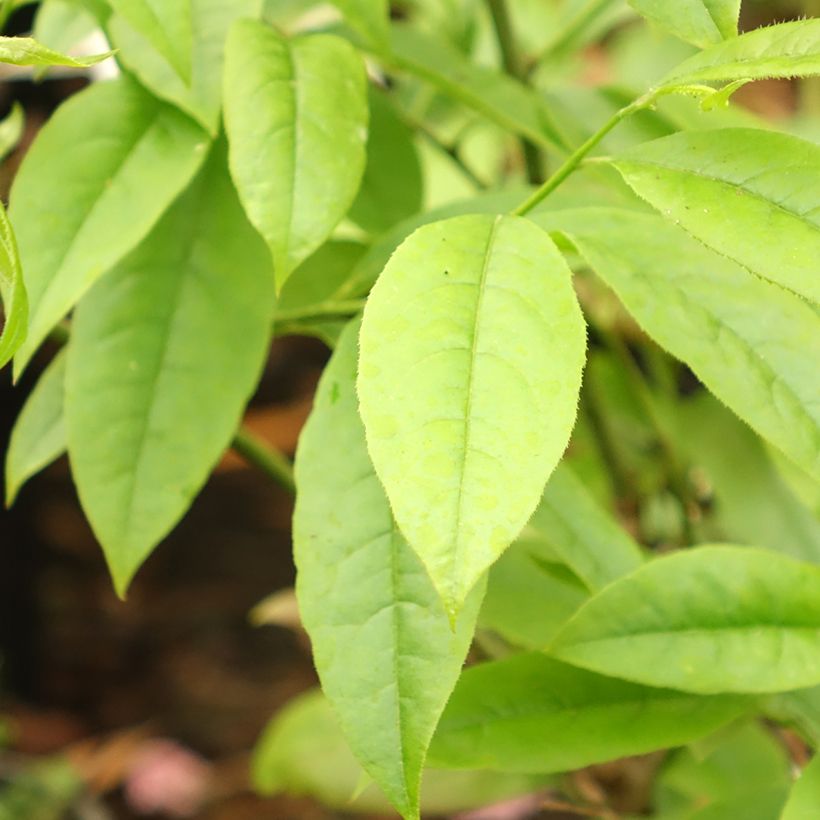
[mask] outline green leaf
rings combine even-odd
[[[656,559],[605,588],[580,609],[559,634],[550,651],[555,657],[583,668],[653,686],[665,686],[703,694],[726,692],[776,692],[814,685],[820,682],[820,568],[766,550],[708,545]]]
[[[786,723],[797,729],[816,750],[820,745],[820,687],[813,687],[792,692],[781,693],[767,699],[765,706],[765,714],[780,723]]]
[[[63,349],[55,357],[42,375],[26,402],[16,422],[12,432],[6,457],[5,473],[6,479],[6,505],[11,506],[21,488],[29,479],[64,453],[66,449],[66,438],[63,403],[66,356]]]
[[[274,305],[273,286],[268,252],[246,219],[228,177],[223,146],[217,145],[201,174],[144,241],[89,293],[77,310],[69,343],[66,383],[66,419],[71,466],[83,508],[105,552],[118,592],[122,595],[137,568],[156,545],[180,519],[228,445],[240,421],[246,402],[256,385],[267,350]]]
[[[753,79],[805,77],[820,74],[820,19],[809,19],[783,23],[750,31],[734,39],[713,46],[681,63],[662,80],[663,85],[689,84],[699,82],[729,82],[742,79]]]
[[[75,305],[91,285],[139,242],[194,175],[206,155],[207,135],[182,113],[154,99],[131,80],[125,78],[95,85],[68,100],[45,126],[27,154],[12,188],[10,214],[16,231],[31,308],[29,335],[14,364],[18,374],[56,323]]]
[[[360,338],[361,358],[358,385],[369,450],[400,528],[425,565],[450,614],[455,616],[475,582],[519,533],[537,505],[547,479],[564,452],[575,418],[585,351],[585,328],[566,264],[547,235],[526,220],[514,217],[464,216],[418,229],[393,255],[368,299]]]
[[[155,43],[150,42],[120,14],[114,14],[109,21],[108,29],[113,44],[118,50],[118,58],[153,93],[183,109],[198,121],[214,136],[218,132],[222,102],[222,82],[226,33],[234,21],[240,18],[257,18],[261,15],[262,0],[190,0],[190,13],[192,36],[190,63],[190,82],[185,81],[157,48]]]
[[[56,52],[30,37],[10,37],[0,36],[0,63],[6,63],[19,66],[65,66],[81,68],[89,67],[106,59],[111,56],[112,52],[85,57],[76,58]]]
[[[814,476],[820,478],[820,388],[814,366],[820,358],[820,315],[802,299],[749,273],[734,263],[711,252],[679,230],[656,216],[609,209],[581,209],[559,213],[544,213],[536,217],[537,223],[568,235],[593,269],[610,285],[643,328],[663,347],[690,366],[705,385],[737,414]]]
[[[100,27],[99,22],[94,13],[86,8],[82,0],[46,0],[38,6],[34,25],[33,36],[36,40],[57,51],[69,51]],[[42,76],[48,71],[46,66],[37,75]]]
[[[225,123],[230,142],[231,172],[251,221],[267,241],[273,257],[277,285],[280,289],[294,268],[322,244],[347,211],[355,197],[365,165],[365,143],[367,132],[366,78],[361,58],[349,43],[332,35],[311,35],[288,40],[266,24],[242,19],[234,25],[228,38],[225,73]]]
[[[794,786],[781,816],[780,820],[815,820],[820,803],[820,755],[816,755],[803,771]]]
[[[388,0],[331,0],[345,16],[348,23],[364,37],[373,46],[380,51],[386,51],[389,47],[389,5]]]
[[[24,133],[25,121],[25,117],[23,109],[19,102],[15,101],[10,112],[0,123],[0,160],[5,159],[18,145]]]
[[[440,722],[430,752],[430,765],[457,768],[485,767],[510,772],[563,772],[619,758],[684,744],[707,735],[752,708],[750,699],[734,696],[701,697],[673,691],[646,687],[573,668],[539,654],[522,654],[506,660],[471,667],[462,676]]]
[[[192,4],[191,0],[109,0],[112,10],[121,16],[132,28],[146,39],[168,62],[186,84],[190,84],[191,78],[193,39]]]
[[[741,0],[673,0],[629,0],[629,4],[645,17],[665,30],[686,41],[702,48],[737,36],[737,29]]]
[[[817,191],[820,186],[820,146],[796,137],[764,130],[746,129],[725,129],[714,131],[681,133],[647,143],[621,156],[613,163],[631,187],[663,214],[711,248],[749,268],[758,275],[820,303],[820,277],[816,266],[820,255],[820,214],[817,207]]]
[[[566,153],[565,141],[553,121],[549,105],[541,95],[509,76],[475,64],[448,43],[407,26],[393,26],[391,31],[392,59],[399,69],[415,75],[429,83],[442,93],[474,110],[507,131],[525,137],[537,145],[560,154]]]
[[[320,691],[316,690],[301,695],[292,701],[271,721],[255,750],[252,768],[254,785],[262,794],[270,795],[285,792],[297,795],[309,794],[326,805],[344,812],[390,812],[390,805],[375,784],[369,783],[362,789],[366,776],[348,747],[329,704]],[[424,774],[422,809],[426,815],[445,815],[482,806],[539,790],[551,782],[543,775],[514,775],[483,771],[440,771],[427,769]]]
[[[294,546],[297,569],[297,592],[302,620],[310,636],[323,689],[337,713],[346,736],[362,765],[404,817],[417,817],[422,765],[434,728],[459,675],[470,644],[483,589],[476,590],[454,630],[421,563],[397,530],[388,501],[369,458],[355,390],[359,320],[347,326],[319,385],[312,414],[301,436],[296,461],[297,502],[294,517]]]
[[[350,210],[349,217],[364,229],[372,233],[380,233],[420,211],[423,204],[423,181],[421,164],[413,139],[413,132],[399,118],[388,98],[383,92],[371,89],[368,96],[370,115],[369,133],[366,151],[367,161],[359,192]]]
[[[29,300],[23,277],[18,246],[14,231],[4,208],[0,203],[0,296],[2,300],[5,319],[0,339],[0,368],[6,365],[25,342],[29,312]]]

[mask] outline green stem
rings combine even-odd
[[[486,0],[492,18],[505,71],[513,77],[527,85],[527,71],[518,52],[510,18],[505,0]],[[542,158],[538,147],[528,139],[521,137],[521,143],[528,179],[531,184],[538,184],[543,180]]]
[[[232,448],[250,463],[266,474],[282,487],[292,493],[296,491],[292,464],[281,452],[273,448],[260,438],[245,427],[241,427],[236,433],[232,442]]]
[[[351,300],[328,301],[319,303],[301,308],[277,311],[274,318],[274,324],[281,322],[292,322],[337,317],[342,318],[354,315],[364,308],[366,299],[349,299]]]

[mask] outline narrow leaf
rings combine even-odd
[[[16,237],[4,207],[0,203],[0,297],[3,305],[4,321],[3,329],[0,335],[0,369],[7,364],[25,341],[29,311],[29,300],[24,282]]]
[[[31,38],[25,37],[10,37],[0,36],[0,63],[6,63],[21,66],[65,66],[81,68],[89,67],[106,59],[111,56],[111,52],[85,57],[76,58],[56,52]]]
[[[131,26],[153,45],[157,52],[163,56],[186,84],[190,84],[193,40],[191,0],[109,0],[112,10],[123,17]]]
[[[736,36],[740,7],[740,0],[663,0],[629,0],[629,4],[645,17],[665,30],[686,41],[702,48]]]
[[[37,41],[56,51],[68,52],[100,28],[100,14],[103,9],[108,10],[106,0],[98,0],[94,3],[89,3],[82,0],[46,0],[38,5],[32,35]],[[34,75],[39,78],[46,75],[49,67],[43,65]]]
[[[804,769],[794,786],[781,816],[780,820],[815,820],[820,804],[820,756],[816,755]]]
[[[707,387],[733,411],[815,477],[820,476],[820,389],[815,364],[820,358],[820,316],[806,301],[753,275],[736,264],[713,253],[658,217],[611,209],[581,209],[537,216],[538,223],[558,230],[570,237],[594,270],[614,289],[628,310],[659,344],[690,366]]]
[[[293,269],[325,240],[350,207],[364,172],[367,113],[365,74],[362,60],[350,44],[334,35],[311,35],[288,40],[266,24],[242,19],[231,29],[226,50],[225,89],[225,121],[230,143],[231,171],[250,219],[269,244],[273,257],[277,286],[281,288]]]
[[[114,14],[109,21],[108,30],[113,44],[118,50],[118,58],[148,89],[161,98],[169,101],[191,115],[215,136],[219,128],[222,99],[222,83],[226,34],[235,20],[242,18],[259,18],[264,0],[189,0],[192,37],[190,56],[190,81],[183,80],[177,70],[157,48],[156,39],[150,41],[120,14]],[[184,13],[177,13],[177,26],[185,28]],[[164,8],[168,0],[151,0],[155,8]]]
[[[526,220],[513,217],[465,216],[422,227],[403,243],[390,260],[368,299],[361,334],[361,359],[358,386],[370,453],[402,532],[423,561],[450,614],[456,614],[476,581],[519,533],[537,505],[546,481],[565,449],[574,422],[585,352],[585,329],[566,264],[547,235]]]
[[[820,187],[820,146],[795,137],[770,131],[750,129],[726,129],[714,131],[680,133],[644,144],[619,158],[614,163],[629,185],[643,198],[706,245],[747,267],[758,275],[820,303],[820,279],[817,262],[820,257],[820,215],[817,192]]]
[[[206,155],[207,135],[183,114],[153,98],[130,79],[95,84],[65,103],[44,127],[23,162],[12,189],[10,215],[16,229],[22,265],[31,304],[29,335],[14,364],[18,374],[55,324],[75,305],[90,286],[139,242],[194,175]]]
[[[0,160],[5,159],[18,145],[23,135],[25,124],[25,117],[23,109],[19,102],[14,101],[11,112],[0,122]]]
[[[297,591],[303,622],[310,636],[323,690],[335,709],[349,743],[366,770],[404,817],[418,817],[421,768],[438,719],[456,682],[469,647],[483,590],[476,590],[454,630],[421,563],[400,534],[394,522],[386,496],[368,456],[355,389],[359,320],[347,326],[319,385],[312,414],[302,434],[296,460],[297,502],[294,517],[294,550],[298,570]]]
[[[577,669],[538,654],[522,654],[509,659],[470,668],[462,676],[440,722],[430,752],[431,765],[456,768],[489,768],[510,772],[563,772],[615,759],[685,744],[705,736],[752,708],[752,700],[736,696],[700,697],[670,690],[646,687]]]
[[[700,82],[730,82],[743,79],[752,79],[806,77],[820,74],[820,18],[787,22],[753,30],[733,39],[713,46],[681,63],[663,79],[662,85],[685,84]]]
[[[369,43],[379,51],[383,51],[389,48],[389,5],[388,0],[331,0],[340,9],[348,23],[362,35]]]
[[[235,433],[246,402],[256,385],[267,349],[274,304],[269,254],[244,215],[228,177],[223,146],[217,145],[200,176],[157,225],[149,236],[86,296],[76,313],[69,345],[66,384],[66,419],[71,465],[82,505],[104,550],[119,594],[123,594],[137,567],[182,516]]]
[[[820,568],[765,550],[738,547],[710,546],[684,551],[652,561],[601,591],[579,610],[559,634],[550,651],[555,657],[586,669],[653,686],[665,686],[703,694],[726,692],[777,692],[820,684]]]

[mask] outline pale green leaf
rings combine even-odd
[[[662,85],[675,85],[702,82],[729,82],[742,79],[753,79],[804,77],[820,74],[820,18],[787,22],[753,30],[731,40],[715,45],[683,62],[663,78]]]
[[[6,63],[19,66],[66,66],[78,68],[85,68],[100,62],[111,56],[111,52],[85,57],[76,58],[54,51],[32,38],[24,37],[10,37],[0,36],[0,63]]]
[[[391,514],[389,504],[369,458],[355,392],[359,320],[347,326],[320,383],[311,416],[301,436],[296,461],[297,502],[294,517],[294,546],[297,569],[297,592],[303,623],[311,638],[316,665],[324,691],[336,711],[348,741],[364,767],[405,817],[417,817],[421,769],[434,728],[460,673],[470,643],[483,590],[476,589],[454,630],[420,561],[401,536]]]
[[[455,614],[480,576],[520,532],[537,505],[546,481],[565,450],[575,418],[586,344],[584,323],[573,291],[569,269],[548,236],[528,221],[515,217],[465,216],[429,225],[417,230],[393,255],[367,301],[361,335],[361,361],[358,386],[370,453],[400,528],[425,565],[450,614]]]
[[[346,743],[328,701],[317,690],[303,694],[289,703],[271,722],[257,745],[252,766],[253,782],[259,791],[267,795],[282,793],[313,796],[326,805],[347,813],[390,812],[390,805],[376,785],[365,780],[365,775]],[[483,771],[444,771],[427,769],[424,774],[422,809],[426,815],[445,815],[486,805],[542,789],[550,783],[550,779],[542,775],[520,775]]]
[[[4,322],[0,340],[0,368],[6,365],[25,342],[29,312],[29,299],[22,272],[17,239],[5,209],[0,203],[0,297],[3,306]]]
[[[10,214],[17,233],[22,266],[31,305],[30,333],[14,364],[18,374],[56,323],[72,308],[92,284],[147,235],[156,221],[189,182],[207,154],[207,135],[185,115],[152,97],[127,77],[115,81],[96,84],[67,101],[47,123],[26,156],[12,188]]]
[[[389,0],[332,0],[342,13],[349,24],[355,29],[373,46],[378,50],[383,51],[389,48]]]
[[[421,163],[413,139],[413,131],[399,119],[388,97],[382,92],[371,88],[368,96],[370,113],[369,133],[366,151],[367,161],[359,192],[350,210],[349,217],[370,233],[380,233],[421,211],[423,203],[423,183]]]
[[[250,219],[268,243],[273,257],[277,285],[280,289],[294,268],[323,242],[346,213],[356,195],[365,165],[365,144],[367,133],[366,76],[361,58],[349,43],[333,35],[309,35],[289,40],[264,23],[242,19],[232,28],[226,49],[225,86],[225,122],[230,144],[230,169]]]
[[[563,772],[619,758],[685,744],[708,734],[752,708],[751,700],[736,696],[701,697],[664,689],[646,687],[577,669],[538,654],[522,654],[509,659],[470,668],[462,676],[441,719],[430,752],[430,765],[457,768],[488,768],[511,772]]]
[[[109,21],[108,28],[113,44],[118,50],[118,58],[149,89],[158,96],[173,103],[194,117],[214,136],[218,132],[222,102],[223,85],[222,81],[226,35],[232,23],[239,18],[259,18],[263,0],[190,0],[190,13],[192,37],[190,60],[190,82],[184,81],[162,53],[120,14],[114,14]]]
[[[0,160],[5,159],[18,145],[24,133],[25,121],[25,115],[22,107],[19,103],[15,101],[10,112],[0,123]]]
[[[820,256],[820,215],[817,192],[820,187],[820,146],[789,135],[754,129],[724,129],[713,131],[681,133],[647,143],[621,156],[613,163],[633,189],[669,219],[682,226],[703,243],[752,270],[756,274],[820,303],[820,276],[817,269]]]
[[[767,699],[765,706],[765,714],[780,723],[786,723],[796,728],[816,750],[820,745],[820,686],[791,692],[781,693]]]
[[[776,692],[814,685],[820,682],[820,568],[766,550],[723,546],[704,546],[656,559],[607,587],[584,605],[560,632],[549,652],[556,657],[583,668],[653,686],[665,686],[703,694],[726,692]]]
[[[41,376],[19,415],[11,435],[5,463],[6,495],[7,506],[11,506],[19,491],[26,481],[63,454],[66,449],[66,439],[63,401],[66,357],[64,349],[58,353]]]
[[[630,5],[652,22],[683,40],[700,47],[704,47],[736,37],[741,1],[737,0],[670,0],[629,0]]]
[[[33,36],[36,40],[57,51],[68,52],[99,28],[99,23],[94,13],[87,9],[82,0],[46,0],[38,6],[34,24]],[[42,67],[39,76],[45,75],[48,67]]]
[[[820,383],[816,376],[816,363],[820,358],[820,314],[799,297],[760,279],[734,263],[706,249],[677,228],[654,216],[610,209],[581,209],[537,216],[538,223],[568,235],[593,269],[613,288],[633,316],[658,343],[691,367],[704,384],[738,415],[815,477],[820,477]]]
[[[805,767],[794,786],[781,816],[780,820],[815,820],[820,809],[820,756],[816,755],[812,761]]]
[[[123,594],[136,569],[185,512],[234,435],[246,402],[256,386],[267,350],[274,302],[269,254],[244,215],[228,177],[224,147],[218,144],[200,175],[139,246],[98,283],[79,306],[72,326],[66,376],[66,419],[71,466],[83,507],[105,553],[119,593]]]
[[[193,41],[192,4],[191,0],[108,0],[114,12],[120,15],[133,29],[141,34],[168,62],[186,84],[190,84]]]

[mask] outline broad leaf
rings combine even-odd
[[[380,233],[420,211],[423,203],[423,181],[421,163],[413,139],[413,132],[402,122],[386,95],[372,88],[368,95],[370,114],[369,132],[366,151],[367,161],[359,192],[350,210],[350,218],[366,230],[375,233]]]
[[[7,364],[25,341],[29,311],[29,301],[22,272],[16,237],[4,207],[0,203],[0,296],[2,300],[4,319],[3,329],[0,335],[0,369]]]
[[[585,352],[585,327],[571,284],[570,270],[547,235],[529,222],[515,217],[465,216],[429,225],[417,230],[394,254],[368,299],[361,334],[361,360],[358,385],[369,450],[402,532],[422,559],[449,612],[455,616],[475,582],[520,532],[537,505],[547,479],[564,452],[574,422]]]
[[[705,47],[736,36],[740,9],[740,0],[654,0],[629,0],[630,5],[652,22],[681,39],[700,47]]]
[[[431,765],[456,768],[489,768],[512,772],[563,772],[622,757],[685,744],[708,734],[752,708],[751,700],[735,696],[700,697],[669,690],[646,687],[606,677],[568,666],[539,654],[525,654],[501,661],[472,667],[463,674],[442,717],[429,753]]]
[[[783,23],[750,31],[736,38],[714,46],[686,60],[669,73],[662,81],[663,85],[686,84],[700,82],[728,82],[744,79],[754,79],[804,77],[820,74],[820,19],[810,19]]]
[[[795,137],[766,130],[725,129],[716,131],[681,133],[645,144],[618,158],[614,164],[632,188],[644,199],[709,247],[749,268],[758,275],[820,303],[820,277],[817,270],[820,257],[820,215],[817,192],[820,187],[820,146]]]
[[[417,817],[422,765],[438,719],[456,682],[469,647],[483,590],[476,590],[454,630],[423,567],[396,527],[383,489],[368,455],[355,389],[359,320],[347,326],[319,385],[312,414],[302,434],[296,460],[297,502],[294,517],[294,546],[297,569],[297,592],[302,620],[310,636],[323,690],[337,713],[346,736],[362,765],[404,817]]]
[[[329,703],[317,689],[301,695],[289,703],[271,722],[261,738],[255,751],[252,769],[254,785],[263,794],[289,793],[316,797],[323,804],[344,812],[376,812],[383,814],[390,812],[390,805],[376,785],[366,781],[366,776],[347,745]],[[425,771],[421,805],[425,815],[447,815],[537,791],[550,784],[550,778],[540,775],[521,775],[482,771],[446,771],[429,769]]]
[[[30,37],[8,37],[0,36],[0,63],[6,63],[21,66],[65,66],[81,68],[89,67],[106,59],[111,56],[111,52],[85,57],[76,58],[56,52]]]
[[[816,361],[820,360],[820,315],[801,298],[756,277],[729,260],[715,254],[658,217],[610,209],[585,209],[537,216],[538,223],[568,235],[593,269],[612,287],[635,318],[657,342],[688,365],[717,397],[810,473],[820,478],[820,383],[816,377]]]
[[[190,83],[193,40],[192,13],[192,0],[109,0],[111,7],[136,31],[152,44],[158,53],[164,57],[186,84]]]
[[[192,39],[190,62],[190,82],[185,82],[157,48],[155,43],[150,42],[119,13],[111,17],[108,27],[113,44],[118,50],[118,59],[137,76],[142,83],[156,95],[173,103],[192,115],[213,135],[218,131],[222,101],[222,81],[226,33],[234,21],[240,18],[257,18],[261,14],[262,0],[190,0],[190,12]],[[166,3],[153,0],[157,8],[164,8]]]
[[[277,286],[281,288],[293,269],[325,240],[350,207],[364,172],[367,117],[365,74],[362,60],[350,44],[334,35],[311,35],[289,40],[266,24],[242,19],[232,28],[226,49],[225,86],[225,121],[230,144],[231,172],[250,219],[268,243],[273,257]]]
[[[19,415],[12,432],[6,457],[5,469],[6,505],[11,506],[21,488],[29,479],[64,453],[66,449],[66,436],[64,420],[64,389],[66,356],[64,350],[59,352],[42,375]]]
[[[820,755],[815,755],[814,759],[806,766],[794,786],[781,816],[780,820],[815,820],[820,804]]]
[[[141,240],[193,176],[206,155],[207,135],[183,114],[153,98],[130,79],[124,78],[111,82],[96,84],[66,102],[44,127],[25,158],[12,189],[10,215],[15,227],[32,312],[27,340],[14,362],[18,374],[55,324],[75,305],[88,288]]]
[[[389,0],[331,0],[344,15],[349,24],[365,38],[367,42],[378,50],[383,51],[389,48]]]
[[[260,374],[267,349],[274,303],[269,255],[243,213],[229,180],[222,145],[217,145],[202,173],[141,244],[94,287],[77,310],[69,346],[66,383],[66,418],[71,465],[83,507],[104,550],[119,593],[123,595],[132,576],[153,548],[180,519],[232,438]]]
[[[652,561],[604,589],[579,610],[559,634],[550,651],[555,657],[584,668],[652,686],[666,686],[702,694],[726,692],[777,692],[820,684],[820,568],[769,551],[737,547],[707,546],[684,551]]]

